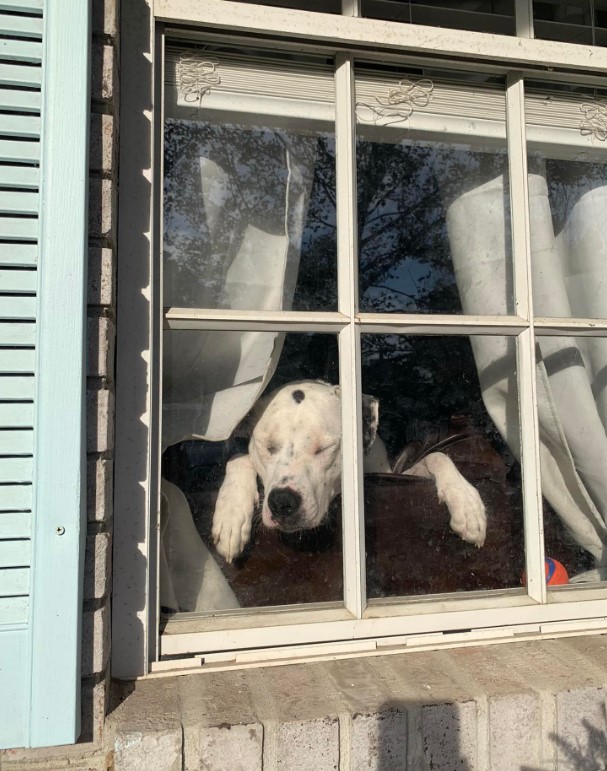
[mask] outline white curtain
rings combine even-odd
[[[607,577],[606,527],[607,513],[607,340],[597,337],[537,336],[537,380],[542,492],[577,542],[594,556],[597,570],[577,577],[580,581]],[[529,180],[534,311],[536,316],[603,318],[607,316],[607,182],[602,169],[591,164],[537,161],[530,164]],[[447,208],[447,224],[455,272],[464,314],[508,313],[508,297],[511,293],[506,196],[503,174],[488,178],[450,201]],[[514,342],[503,337],[471,337],[486,409],[516,457],[520,457],[515,378],[516,358]]]
[[[298,272],[302,235],[312,184],[315,140],[282,132],[214,127],[197,140],[195,151],[178,160],[167,175],[165,194],[164,306],[260,310],[290,310]],[[186,439],[196,438],[214,441],[227,439],[255,402],[275,371],[285,334],[262,332],[216,331],[172,331],[164,336],[163,397],[163,446],[167,446]]]

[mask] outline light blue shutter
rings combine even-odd
[[[89,3],[85,0],[0,0],[0,747],[45,746],[73,742],[79,734],[80,633],[83,539],[85,535],[84,378],[85,287],[87,243],[87,189],[89,70]]]

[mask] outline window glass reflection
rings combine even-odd
[[[544,511],[545,555],[563,564],[568,577],[580,582],[603,580],[607,579],[607,530],[605,523],[607,516],[607,413],[607,339],[599,337],[540,336],[537,340],[537,379],[542,493],[548,504]],[[557,586],[558,575],[548,586]]]
[[[599,45],[603,46],[607,44],[607,2],[601,0],[534,0],[533,5],[534,27],[534,36],[539,39],[552,40],[589,45]]]
[[[514,0],[469,0],[457,2],[447,2],[443,0],[362,0],[362,15],[367,17],[408,23],[510,35],[515,34],[514,8]]]
[[[323,602],[342,603],[343,583],[340,510],[341,448],[341,417],[336,337],[328,334],[287,334],[256,332],[165,331],[164,342],[163,445],[160,532],[160,567],[161,605],[166,614],[181,611],[210,611]]]
[[[525,565],[519,459],[520,455],[515,338],[493,337],[367,335],[362,336],[363,391],[379,397],[379,431],[394,473],[373,473],[365,476],[365,537],[367,561],[367,588],[370,599],[449,592],[521,587],[521,575]]]

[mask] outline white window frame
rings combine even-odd
[[[607,589],[597,585],[547,593],[544,575],[542,498],[539,477],[539,438],[536,418],[534,335],[607,335],[607,320],[534,318],[532,309],[523,78],[576,81],[607,87],[607,49],[532,40],[531,0],[516,0],[518,38],[357,18],[358,0],[343,0],[344,15],[338,16],[217,0],[138,0],[123,8],[121,154],[119,242],[114,575],[112,663],[114,677],[138,677],[180,668],[212,669],[254,665],[259,660],[278,663],[304,656],[365,655],[372,651],[391,652],[414,646],[439,646],[535,636],[607,631]],[[163,323],[169,328],[337,332],[339,336],[344,460],[342,486],[343,506],[352,516],[344,518],[344,607],[308,606],[296,609],[218,613],[202,622],[193,615],[171,622],[171,634],[158,635],[159,613],[155,583],[158,552],[157,527],[151,513],[158,511],[159,411],[157,388]],[[254,45],[279,45],[336,54],[336,106],[338,262],[338,310],[334,313],[262,312],[168,310],[161,322],[157,265],[152,257],[160,242],[160,203],[154,204],[153,190],[162,176],[161,144],[153,141],[162,127],[162,83],[159,77],[165,25],[236,42],[242,34],[255,35]],[[517,339],[528,592],[509,590],[366,604],[365,590],[360,431],[360,332],[515,335]],[[434,55],[443,67],[477,67],[506,76],[515,297],[515,315],[503,317],[366,314],[357,312],[355,216],[356,178],[354,143],[354,58],[431,63]]]

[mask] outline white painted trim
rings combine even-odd
[[[274,35],[290,39],[312,39],[317,42],[331,44],[338,50],[348,49],[399,51],[403,53],[422,53],[458,58],[475,62],[486,61],[516,68],[523,66],[545,71],[548,67],[583,72],[604,74],[607,69],[607,49],[603,48],[550,41],[537,40],[387,21],[319,13],[216,0],[155,0],[154,10],[158,19],[170,23],[180,23],[212,29],[225,29],[262,35]]]
[[[358,267],[356,157],[354,110],[355,93],[353,61],[350,56],[339,54],[336,61],[335,78],[336,100],[336,139],[338,298],[339,311],[351,321],[339,334],[340,381],[342,392],[342,510],[344,597],[345,606],[354,616],[360,618],[366,603],[366,590],[362,472],[363,461],[360,443],[362,420],[360,397],[361,388],[359,340],[352,321],[358,306]]]
[[[592,627],[601,619],[605,619],[605,599],[595,601],[540,605],[533,603],[520,606],[479,609],[454,613],[444,611],[415,616],[395,616],[391,618],[371,619],[359,619],[311,624],[289,624],[284,626],[276,625],[271,627],[272,647],[296,644],[303,645],[335,641],[358,640],[395,636],[443,633],[446,628],[452,632],[469,632],[471,640],[475,639],[475,630],[497,627],[577,621],[582,632],[586,621]],[[244,650],[268,646],[268,628],[249,628],[175,635],[163,635],[161,639],[161,652],[163,656],[170,656],[230,650]]]
[[[152,209],[152,110],[154,103],[153,79],[154,23],[149,0],[130,0],[122,6],[121,31],[121,149],[118,245],[117,306],[116,395],[116,443],[114,473],[113,599],[112,604],[112,672],[115,677],[131,677],[144,674],[149,670],[150,655],[149,636],[156,633],[155,627],[151,628],[149,616],[151,605],[148,565],[153,554],[150,550],[151,464],[154,454],[150,429],[151,403],[151,375],[149,353],[153,343],[152,235],[154,228]]]
[[[519,408],[522,482],[527,588],[531,598],[542,603],[546,603],[546,587],[544,561],[543,511],[540,481],[539,438],[535,373],[535,342],[533,330],[533,315],[529,207],[524,84],[521,74],[511,73],[507,80],[507,127],[509,139],[509,168],[515,303],[516,311],[521,317],[529,319],[529,327],[521,333],[517,341],[517,373]]]

